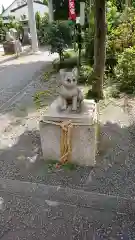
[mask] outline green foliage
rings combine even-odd
[[[59,54],[60,62],[63,60],[64,60],[64,55],[63,57],[64,49],[64,48],[68,47],[67,46],[63,38],[62,33],[60,30],[58,25],[57,24],[53,24],[50,29],[49,37],[49,41],[48,42],[51,47],[51,53],[55,53],[55,52]]]
[[[36,13],[36,18],[37,34],[40,45],[44,45],[48,43],[48,32],[50,27],[49,20],[49,15],[47,14],[45,14],[42,18],[39,13]]]
[[[45,91],[36,92],[34,96],[33,95],[33,100],[37,108],[40,108],[46,106],[45,102],[46,98],[50,96],[51,94],[49,90],[45,90]]]
[[[43,0],[44,5],[48,5],[48,0]]]
[[[80,69],[79,83],[89,83],[90,85],[89,78],[90,80],[90,76],[92,73],[92,67],[88,65],[82,65]]]
[[[41,17],[39,12],[36,12],[35,16],[36,24],[37,31],[39,31],[41,26]]]
[[[71,33],[71,28],[68,23],[67,21],[63,22],[57,22],[49,23],[49,18],[48,14],[45,14],[42,18],[38,12],[36,14],[36,20],[37,32],[38,38],[40,45],[50,45],[51,47],[51,53],[57,52],[59,54],[60,58],[61,61],[63,58],[64,49],[69,45],[71,45],[72,40]]]
[[[56,160],[49,160],[47,161],[48,169],[48,170],[52,172],[57,170],[58,169],[63,169],[65,171],[72,171],[76,170],[78,166],[75,164],[70,162],[66,162],[62,164],[61,163],[60,161]]]
[[[73,57],[77,57],[77,53],[73,50],[67,50],[69,51],[65,51],[64,54],[64,59],[73,58]]]
[[[105,88],[104,92],[105,98],[119,98],[120,94],[120,92],[118,88],[117,84],[112,84],[112,85],[106,88]]]
[[[135,93],[135,47],[130,47],[132,48],[125,49],[122,54],[121,53],[118,57],[118,63],[115,70],[116,77],[116,81],[118,88],[121,92],[124,92],[130,94]]]
[[[111,33],[109,39],[108,43],[111,49],[113,49],[117,52],[123,52],[124,49],[127,48],[134,46],[135,42],[135,16],[135,9],[128,9],[126,13],[126,16],[123,14],[121,18],[124,18],[122,19],[123,21],[117,26],[119,27],[114,28]]]
[[[132,5],[135,9],[135,0],[132,1]]]
[[[122,12],[124,8],[125,2],[125,0],[111,0],[112,4],[116,6],[118,10],[118,11]]]
[[[113,21],[113,24],[110,23],[110,14],[108,11],[108,33],[109,33],[108,37],[107,48],[107,52],[106,65],[107,73],[114,75],[114,67],[116,66],[118,59],[118,55],[121,53],[127,48],[131,47],[135,45],[135,16],[135,9],[131,8],[132,9],[128,9],[120,15],[119,14],[119,19],[118,21],[116,17],[115,20],[115,25]],[[116,14],[116,16],[118,16],[117,12],[115,12]]]
[[[4,27],[4,26],[2,18],[0,18],[0,41],[1,43],[5,36]]]
[[[5,41],[6,33],[10,28],[15,28],[17,30],[18,34],[22,31],[22,24],[20,22],[14,21],[15,20],[8,22],[10,23],[5,24],[4,25],[3,20],[0,16],[0,42],[1,42]]]
[[[108,33],[111,33],[112,29],[114,28],[119,24],[120,20],[120,14],[117,9],[117,8],[113,3],[112,1],[108,1],[107,4],[107,19]]]
[[[77,57],[70,57],[72,58],[68,58],[61,62],[58,60],[58,59],[53,62],[53,66],[54,70],[58,72],[60,69],[65,69],[63,68],[71,69],[77,66]]]
[[[51,47],[51,53],[53,53],[55,52],[59,54],[60,61],[61,63],[63,59],[64,61],[64,49],[68,47],[71,43],[71,35],[70,28],[68,24],[64,22],[53,22],[49,29],[48,36],[48,43]]]
[[[53,73],[54,75],[55,71],[53,70],[46,72],[42,75],[41,80],[42,81],[49,81],[50,78]]]

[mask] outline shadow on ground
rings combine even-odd
[[[60,169],[56,169],[50,170],[47,165],[42,158],[42,153],[40,144],[40,140],[39,131],[27,131],[22,134],[19,138],[17,143],[13,146],[3,151],[3,152],[0,156],[0,177],[5,178],[17,179],[27,181],[42,182],[46,184],[66,186],[78,188],[81,188],[88,191],[95,191],[100,193],[124,196],[130,196],[134,197],[135,191],[135,163],[134,159],[135,151],[135,136],[134,134],[135,126],[133,125],[129,127],[121,127],[117,124],[115,124],[108,122],[101,127],[100,145],[99,147],[100,151],[97,157],[97,163],[94,168],[86,167],[79,167],[74,171]]]
[[[84,239],[89,240],[89,239],[98,240],[102,239],[107,240],[118,240],[122,239],[125,240],[129,239],[134,240],[135,235],[134,218],[134,214],[127,214],[109,211],[105,211],[96,209],[81,207],[70,204],[63,204],[62,202],[56,201],[55,202],[46,200],[43,196],[38,197],[30,194],[29,196],[21,194],[8,194],[2,191],[1,195],[5,201],[4,200],[5,210],[1,213],[0,232],[0,238],[3,240],[12,239],[16,239],[16,235],[20,239],[34,240],[38,239],[43,240],[58,240],[62,239],[67,240],[80,240]]]
[[[89,169],[77,167],[76,171],[71,171],[67,170],[65,173],[63,169],[56,169],[55,167],[51,170],[48,165],[44,161],[42,157],[42,153],[41,149],[39,131],[26,131],[25,133],[20,136],[18,141],[17,144],[8,149],[4,150],[2,154],[0,156],[0,177],[5,178],[17,179],[20,180],[36,182],[42,182],[46,184],[58,185],[67,186],[82,186],[86,179],[89,173]]]

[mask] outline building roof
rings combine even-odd
[[[16,1],[17,0],[14,0],[2,13],[2,14],[6,12]]]
[[[24,4],[15,8],[16,9],[12,9],[11,12],[13,12],[27,5],[27,4],[28,3]],[[3,13],[4,13],[17,1],[15,0],[4,10],[5,11],[1,14],[3,15]],[[46,5],[40,1],[36,0],[34,2],[39,4]]]
[[[27,6],[27,3],[24,4],[15,8],[11,10],[11,12],[15,12],[15,11],[24,7]],[[40,1],[36,1],[36,0],[33,2],[39,4],[46,6],[45,4]]]

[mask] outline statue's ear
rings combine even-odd
[[[72,71],[73,74],[75,78],[78,78],[78,69],[76,68],[75,67]]]
[[[62,81],[65,77],[65,72],[62,68],[59,72],[60,74],[61,79]]]

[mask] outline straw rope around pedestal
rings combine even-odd
[[[57,125],[55,126],[60,126],[62,131],[61,130],[60,145],[60,164],[64,164],[65,162],[70,161],[72,149],[72,131],[74,123],[73,125],[70,120],[68,121],[59,122],[49,121],[42,121],[47,124]]]
[[[60,164],[64,164],[65,162],[70,161],[71,157],[72,149],[72,138],[73,128],[75,127],[84,126],[88,126],[88,123],[72,123],[72,121],[70,120],[61,122],[47,121],[41,121],[46,124],[50,124],[58,126],[60,126],[61,130],[60,143]]]

